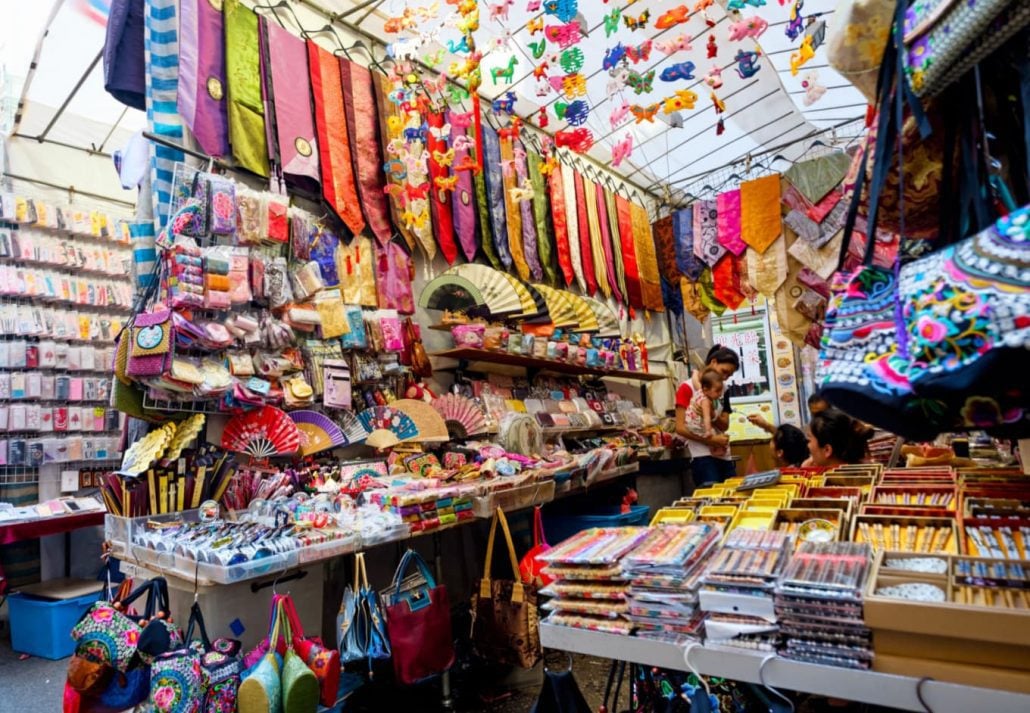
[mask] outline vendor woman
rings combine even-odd
[[[700,374],[707,369],[714,369],[725,379],[730,379],[740,366],[739,356],[731,349],[716,344],[709,352],[703,368],[694,372],[690,379],[681,384],[676,393],[676,433],[686,439],[692,460],[691,467],[694,483],[699,486],[723,481],[735,475],[735,468],[729,452],[729,438],[725,433],[729,425],[729,398],[724,397],[720,414],[711,420],[716,434],[708,438],[691,432],[686,426],[686,414],[693,396],[701,387]],[[724,450],[719,456],[712,455],[712,447]]]

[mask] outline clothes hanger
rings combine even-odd
[[[282,29],[287,29],[277,11],[281,8],[285,9],[290,15],[297,28],[304,34],[304,29],[293,9],[286,0],[280,0],[280,2],[267,4],[256,4],[252,7],[255,11],[262,10],[266,10],[271,11],[273,18]]]

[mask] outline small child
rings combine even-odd
[[[687,427],[692,433],[707,438],[713,437],[715,433],[711,422],[720,415],[722,408],[721,398],[724,390],[724,381],[722,375],[714,369],[705,369],[700,378],[701,388],[698,393],[694,394],[687,416]],[[723,456],[727,451],[726,446],[710,447],[712,456]]]

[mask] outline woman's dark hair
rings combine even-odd
[[[872,434],[871,429],[862,427],[848,415],[834,408],[831,408],[813,415],[810,424],[811,432],[820,446],[830,446],[835,457],[846,463],[860,462],[866,456],[867,444]]]
[[[735,369],[740,369],[740,359],[736,352],[729,348],[716,344],[710,350],[705,360],[705,366],[709,365],[713,360],[718,364],[732,364]]]
[[[804,432],[798,427],[788,424],[782,424],[776,430],[773,437],[774,448],[782,453],[782,458],[787,465],[800,466],[809,456],[808,443]]]

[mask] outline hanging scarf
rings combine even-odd
[[[511,189],[515,187],[517,181],[514,170],[514,153],[512,140],[504,139],[499,141],[499,149],[502,164],[512,165],[512,170],[506,175],[502,172],[503,198],[505,209],[508,246],[518,276],[523,280],[529,280],[529,270],[523,251],[522,224],[522,215],[520,207],[513,199]]]
[[[357,177],[358,192],[365,217],[373,234],[382,247],[390,242],[393,232],[390,217],[391,211],[384,189],[385,185],[384,160],[381,149],[376,103],[372,74],[367,68],[345,59],[340,59],[342,89],[348,132],[353,150],[354,171]]]
[[[852,161],[851,157],[845,152],[834,152],[824,156],[794,164],[783,176],[790,184],[798,189],[810,203],[817,203],[830,191],[841,183],[847,174]]]
[[[741,207],[740,190],[733,190],[719,194],[716,199],[717,209],[718,243],[728,251],[737,256],[741,255],[748,245],[741,239]]]
[[[670,285],[678,285],[681,274],[677,265],[673,224],[673,216],[669,215],[656,221],[652,225],[652,231],[660,274]]]
[[[643,298],[642,287],[638,269],[632,215],[630,204],[622,195],[616,195],[615,198],[620,239],[624,264],[627,290],[627,298],[631,307],[641,308],[645,306]]]
[[[613,251],[615,274],[620,293],[623,297],[622,303],[629,306],[629,300],[623,254],[621,247],[621,242],[617,203],[614,190],[604,189],[606,212]]]
[[[577,192],[578,174],[570,167],[564,167],[562,171],[563,191],[565,203],[565,211],[568,228],[568,240],[571,262],[576,281],[582,293],[587,294],[587,283],[585,278],[581,253],[578,219]]]
[[[549,218],[550,204],[546,182],[541,170],[542,162],[540,156],[535,152],[527,152],[528,170],[531,184],[534,190],[533,203],[533,213],[536,226],[537,250],[541,267],[546,278],[547,283],[553,285],[557,283],[557,274],[555,266],[554,241],[552,222]]]
[[[314,101],[322,179],[322,194],[328,206],[355,236],[364,230],[365,223],[357,193],[343,101],[340,65],[335,55],[308,39],[307,44]]]
[[[811,270],[824,279],[829,279],[836,270],[838,263],[843,240],[843,231],[840,231],[827,242],[821,246],[817,247],[810,242],[802,239],[796,239],[790,244],[789,255],[803,266]]]
[[[589,230],[591,255],[597,287],[605,298],[610,298],[612,293],[607,268],[609,255],[606,255],[602,241],[602,236],[596,198],[598,184],[583,177],[584,195],[584,202],[586,206],[587,222]]]
[[[606,275],[610,291],[620,303],[625,303],[625,296],[619,283],[615,265],[615,254],[619,251],[613,249],[610,223],[608,215],[608,206],[604,189],[599,182],[595,187],[595,209],[600,231],[600,239],[606,270]]]
[[[673,214],[673,231],[676,265],[680,273],[691,281],[697,281],[705,266],[694,253],[694,206],[690,205],[684,209],[677,211]]]
[[[780,236],[782,229],[780,206],[780,176],[774,174],[743,183],[740,189],[740,218],[741,236],[745,244],[762,253]]]
[[[112,0],[109,5],[103,49],[103,59],[104,89],[119,102],[135,109],[146,111],[146,59],[145,54],[146,40],[146,3],[141,0]],[[187,45],[185,27],[179,33],[180,46]],[[184,8],[179,14],[185,24],[186,12]],[[191,50],[196,46],[191,40],[188,44]],[[180,67],[184,60],[180,56]]]
[[[207,0],[180,0],[180,28],[177,109],[202,150],[212,157],[226,157],[230,151],[225,90],[226,81],[223,14]]]
[[[380,309],[394,309],[403,314],[409,315],[415,313],[415,307],[412,286],[414,267],[411,255],[396,241],[390,241],[384,246],[374,245],[376,256],[376,267],[375,278],[377,287],[378,305]]]
[[[148,128],[155,134],[180,144],[185,136],[181,118],[175,110],[177,90],[178,64],[178,44],[176,8],[175,0],[148,0],[145,10],[145,27],[146,99]],[[150,177],[153,200],[153,211],[159,229],[165,226],[172,201],[172,190],[176,164],[184,159],[183,152],[160,145],[155,145]]]
[[[458,178],[451,196],[452,215],[454,230],[462,251],[467,261],[471,262],[475,260],[477,249],[476,231],[477,207],[474,195],[474,182],[473,171],[466,170],[453,172]],[[452,165],[456,166],[464,163],[469,155],[469,149],[462,146],[455,149]],[[457,131],[452,116],[456,113],[449,109],[446,115],[447,121],[451,126],[452,138]],[[467,130],[461,130],[461,136],[467,136]]]
[[[482,127],[482,141],[484,154],[483,167],[487,192],[486,201],[489,210],[491,231],[493,246],[504,268],[509,269],[515,263],[509,247],[508,232],[505,207],[506,203],[505,195],[506,191],[501,169],[501,148],[498,135],[492,127],[485,123]]]
[[[378,117],[381,154],[385,162],[399,157],[390,154],[387,148],[392,140],[400,139],[402,131],[400,127],[402,120],[398,106],[388,98],[388,78],[382,72],[372,72],[372,78],[376,109],[376,113]],[[401,217],[405,209],[406,199],[395,191],[389,194],[388,203],[393,224],[404,239],[410,252],[415,249],[416,241],[414,232],[409,228]],[[405,183],[403,178],[398,178],[384,170],[385,186],[403,187]],[[391,128],[390,117],[396,118],[396,128]]]
[[[684,310],[683,296],[679,286],[679,277],[675,283],[670,283],[663,276],[661,279],[661,287],[662,299],[665,309],[677,318],[682,317]]]
[[[439,161],[437,156],[447,153],[448,147],[447,141],[429,131],[425,143],[428,159],[430,187],[429,191],[431,212],[434,230],[441,253],[449,265],[453,265],[458,255],[458,247],[455,241],[450,193],[437,185],[437,179],[449,179],[451,169]],[[426,117],[427,127],[441,129],[445,123],[443,114],[439,112],[430,112]]]
[[[711,268],[705,268],[698,281],[699,293],[702,304],[711,312],[717,315],[722,315],[726,310],[727,306],[717,298],[715,292],[715,287]]]
[[[741,276],[737,257],[731,253],[726,253],[716,264],[712,269],[712,277],[714,285],[714,296],[731,310],[737,309],[744,301],[745,297],[740,286]]]
[[[659,271],[651,225],[647,210],[641,205],[631,202],[630,207],[635,250],[642,293],[644,307],[653,311],[664,311]]]
[[[367,236],[358,234],[348,245],[341,242],[337,249],[337,267],[343,299],[346,304],[377,307],[379,302],[375,281],[376,257],[372,241]]]
[[[711,267],[726,253],[726,249],[718,241],[718,217],[717,204],[715,200],[701,200],[694,203],[694,251],[698,258]]]
[[[261,82],[259,40],[258,33],[258,17],[254,11],[242,5],[239,0],[224,0],[223,8],[224,14],[226,68],[228,101],[227,114],[229,126],[229,136],[234,158],[240,166],[262,177],[268,177],[270,172]]]
[[[782,332],[798,347],[802,347],[812,327],[812,320],[792,307],[796,301],[804,292],[806,288],[799,280],[799,274],[802,268],[801,264],[791,256],[793,246],[801,240],[788,228],[784,228],[784,238],[788,254],[787,263],[787,277],[776,293],[774,299],[778,324]]]
[[[561,164],[556,164],[548,177],[548,182],[558,264],[565,286],[570,286],[575,280],[575,275],[571,257],[569,233],[566,211],[566,202],[564,194],[564,174]]]
[[[753,249],[746,252],[747,272],[756,291],[767,298],[772,298],[787,277],[787,263],[786,240],[781,236],[769,246],[763,254]]]
[[[496,250],[492,239],[490,210],[487,203],[489,195],[485,178],[485,165],[483,170],[473,173],[473,197],[475,201],[477,213],[477,243],[490,264],[495,269],[504,269],[504,265]]]
[[[582,262],[582,271],[586,286],[585,294],[592,295],[596,294],[598,288],[592,250],[589,223],[586,206],[584,179],[581,173],[577,171],[575,175],[575,194],[579,240],[580,257]]]
[[[685,312],[691,315],[699,322],[703,323],[710,313],[710,311],[702,297],[702,293],[703,289],[700,281],[691,281],[686,278],[681,278],[679,285]]]
[[[533,199],[527,199],[519,202],[519,208],[521,215],[523,253],[531,276],[534,281],[540,281],[543,277],[543,270],[538,252],[537,239],[537,231],[533,203]],[[520,141],[519,143],[523,150],[517,154],[515,166],[516,179],[519,186],[523,186],[529,177],[528,158]]]
[[[304,42],[280,26],[262,19],[262,27],[267,40],[268,66],[271,88],[270,108],[274,114],[275,136],[283,177],[288,187],[310,196],[320,196],[318,152],[311,100],[310,73],[308,67],[308,53]]]

